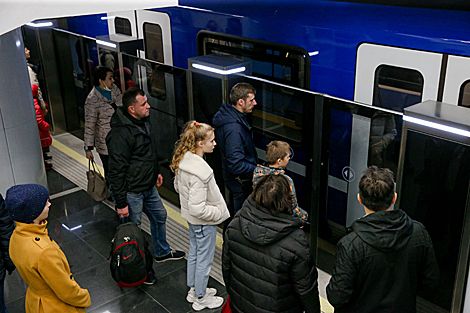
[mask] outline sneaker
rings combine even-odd
[[[186,300],[190,303],[194,303],[198,298],[195,294],[195,288],[193,287],[191,287],[186,298]],[[206,288],[206,294],[208,294],[212,296],[215,296],[217,292],[218,291],[214,288]]]
[[[194,300],[193,306],[193,310],[196,311],[200,311],[206,308],[210,309],[214,309],[219,307],[220,306],[224,303],[224,298],[211,295],[209,295],[206,291],[206,294],[201,298],[197,298],[195,302]]]
[[[157,279],[153,273],[152,272],[148,274],[147,278],[144,282],[143,284],[150,285],[152,285],[156,283]]]
[[[159,263],[171,260],[178,260],[184,258],[185,254],[185,252],[176,250],[171,250],[171,251],[168,255],[161,257],[155,257],[155,262]]]
[[[52,159],[52,156],[45,154],[44,156],[44,160],[47,161]]]

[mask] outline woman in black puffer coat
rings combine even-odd
[[[234,313],[278,312],[289,313],[320,313],[320,307],[317,278],[318,274],[311,255],[307,239],[301,227],[304,223],[298,218],[292,216],[292,199],[290,195],[290,188],[287,179],[280,175],[266,175],[258,182],[252,194],[245,202],[241,210],[236,214],[225,233],[223,252],[223,275],[227,290],[230,296],[230,307]]]
[[[0,193],[0,313],[7,312],[5,304],[4,295],[4,285],[5,273],[7,270],[10,275],[15,269],[15,266],[11,260],[9,254],[9,244],[11,235],[15,228],[15,224],[10,218],[7,210],[4,204],[4,199]]]

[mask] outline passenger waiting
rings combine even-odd
[[[385,312],[416,313],[416,296],[419,288],[431,287],[437,284],[439,280],[439,272],[431,238],[422,224],[413,220],[403,210],[393,210],[392,206],[397,198],[393,174],[390,170],[371,166],[364,173],[359,182],[358,202],[364,206],[366,215],[351,224],[352,232],[341,239],[337,244],[336,261],[332,276],[326,290],[329,302],[334,306],[336,312],[355,312],[368,313]]]
[[[223,250],[223,276],[230,299],[230,306],[233,313],[281,312],[298,313],[304,312],[311,313],[320,313],[320,308],[318,286],[318,273],[313,261],[307,238],[301,227],[304,223],[300,219],[292,216],[293,204],[288,180],[282,175],[266,175],[259,180],[253,191],[226,229]]]
[[[267,162],[267,166],[259,165],[256,167],[253,173],[253,187],[258,182],[261,177],[271,174],[276,175],[283,175],[289,182],[291,195],[293,202],[293,216],[298,217],[308,223],[308,213],[299,207],[297,200],[296,193],[293,180],[287,175],[285,173],[286,168],[291,158],[291,149],[289,143],[282,141],[272,141],[267,146],[266,158]]]
[[[34,184],[12,186],[7,192],[5,200],[5,205],[12,220],[16,221],[16,227],[10,239],[10,256],[24,281],[28,284],[25,303],[26,313],[75,312],[84,312],[90,306],[91,302],[88,290],[81,288],[75,280],[71,273],[69,264],[64,254],[55,241],[51,240],[48,235],[47,220],[50,204],[48,191],[44,186]]]
[[[99,66],[94,69],[93,75],[94,83],[94,87],[89,94],[85,102],[85,107],[84,147],[86,156],[89,160],[93,160],[94,156],[92,150],[95,148],[102,162],[106,179],[108,174],[108,150],[106,144],[106,137],[111,128],[110,124],[111,118],[117,108],[122,105],[122,95],[120,89],[114,84],[113,71],[109,68],[103,66]]]
[[[224,199],[216,183],[213,171],[204,159],[204,153],[212,153],[216,144],[213,128],[207,124],[190,121],[186,125],[176,145],[176,149],[170,166],[176,175],[174,182],[175,190],[179,193],[182,217],[188,221],[190,244],[187,265],[187,284],[190,289],[186,298],[188,302],[193,303],[192,308],[197,311],[207,308],[213,309],[223,305],[223,298],[215,296],[217,291],[213,288],[206,288],[208,282],[215,251],[217,232],[217,225],[229,218],[229,212]]]

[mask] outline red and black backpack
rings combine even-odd
[[[153,258],[148,248],[148,245],[142,232],[135,223],[129,222],[117,227],[114,238],[111,243],[112,248],[111,253],[111,262],[110,264],[111,274],[113,278],[121,288],[139,286],[146,280],[149,273],[153,271]]]

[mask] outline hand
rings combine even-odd
[[[93,151],[90,151],[86,152],[86,158],[92,161],[94,160],[94,156],[92,152]]]
[[[157,183],[157,187],[160,187],[163,183],[163,178],[161,174],[158,174]]]
[[[117,212],[120,217],[122,218],[129,217],[129,213],[128,206],[125,207],[121,209],[117,208]]]
[[[44,116],[48,114],[48,110],[49,109],[45,108],[41,111],[43,111]]]

